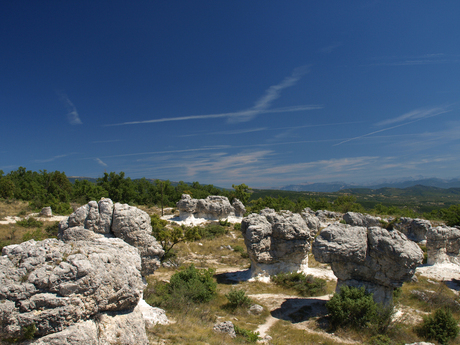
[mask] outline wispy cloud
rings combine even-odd
[[[379,62],[377,62],[370,64],[376,66],[407,66],[428,65],[437,64],[456,63],[460,63],[460,56],[456,55],[448,55],[441,53],[437,53],[435,54],[427,54],[419,56],[405,57],[388,57],[376,58],[376,60],[382,60]]]
[[[72,154],[65,154],[63,155],[59,155],[46,159],[36,160],[33,162],[40,163],[45,163],[55,161],[57,159],[63,158],[68,156]]]
[[[139,121],[132,121],[114,124],[108,124],[104,126],[116,126],[155,123],[178,121],[195,120],[215,118],[227,118],[229,122],[235,123],[248,121],[261,114],[287,112],[294,112],[318,109],[322,109],[323,105],[303,105],[279,108],[270,108],[273,102],[280,97],[281,93],[283,90],[296,84],[309,70],[309,66],[301,66],[303,67],[296,68],[291,75],[285,78],[281,83],[271,86],[266,90],[265,95],[258,99],[255,103],[253,107],[243,110],[235,112],[219,113],[214,114],[196,115],[155,119]]]
[[[422,108],[411,111],[395,118],[390,119],[379,122],[375,125],[382,126],[387,125],[399,122],[416,120],[420,120],[424,118],[432,117],[452,111],[452,110],[446,107],[434,107],[432,108]]]
[[[60,98],[62,103],[66,106],[67,110],[67,118],[70,124],[75,125],[83,124],[82,123],[82,122],[75,106],[70,100],[66,94],[61,92],[57,92]]]
[[[106,166],[108,165],[101,160],[102,159],[96,158],[95,157],[95,161],[100,165],[102,166]]]
[[[362,135],[347,139],[333,145],[336,146],[352,141],[366,137],[371,136],[375,134],[394,129],[400,127],[408,125],[421,120],[427,118],[439,115],[453,111],[446,107],[436,107],[432,108],[422,108],[411,111],[395,118],[390,119],[379,122],[374,125],[380,126],[392,124],[400,122],[405,122],[400,124],[390,127],[378,130]]]

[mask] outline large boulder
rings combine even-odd
[[[4,247],[0,259],[0,339],[21,338],[27,329],[36,328],[35,337],[40,337],[31,344],[148,344],[143,318],[138,306],[144,286],[140,272],[141,260],[137,250],[120,239],[100,237],[87,241],[76,241],[68,244],[51,238],[40,242],[32,240],[20,244]]]
[[[382,221],[380,217],[376,217],[366,214],[359,213],[355,212],[348,212],[343,215],[344,222],[345,220],[346,224],[348,224],[354,226],[361,226],[368,227],[381,226],[381,221]]]
[[[403,233],[410,239],[416,242],[421,242],[427,240],[427,232],[432,228],[431,224],[428,220],[418,219],[419,218],[414,219],[407,217],[401,217],[398,222],[394,225],[395,228]]]
[[[218,220],[226,218],[230,216],[242,217],[246,211],[244,205],[236,198],[231,205],[227,197],[221,196],[209,196],[205,199],[193,199],[189,194],[183,194],[180,200],[176,203],[177,208],[180,212],[180,218],[184,220],[185,219],[192,216],[196,218],[202,218],[210,220]]]
[[[411,280],[415,272],[417,265],[423,261],[423,253],[419,246],[410,240],[403,234],[396,230],[388,230],[378,227],[360,227],[341,224],[331,224],[320,233],[313,243],[313,253],[317,261],[331,264],[331,268],[338,279],[337,290],[343,285],[359,287],[364,286],[368,292],[373,293],[374,301],[387,305],[392,303],[393,289],[402,286],[403,282]]]
[[[305,271],[308,264],[308,254],[310,247],[310,241],[312,237],[309,229],[305,221],[299,214],[295,214],[289,211],[282,211],[278,213],[270,209],[264,209],[258,214],[253,213],[243,219],[241,225],[241,229],[251,262],[251,276],[264,275],[274,275],[282,272]]]
[[[428,254],[427,263],[430,265],[445,263],[452,263],[460,265],[460,229],[453,227],[439,226],[434,228],[430,228],[426,233],[427,241],[426,248],[427,246],[427,256]]]
[[[152,230],[149,214],[135,207],[124,204],[116,203],[115,206],[110,199],[103,199],[98,203],[95,201],[91,201],[86,205],[79,208],[66,219],[60,222],[59,227],[59,238],[66,242],[70,242],[84,240],[91,240],[105,236],[110,237],[114,236],[119,238],[138,249],[142,259],[142,268],[141,272],[145,276],[153,273],[160,266],[160,259],[164,254],[162,247],[151,234]]]

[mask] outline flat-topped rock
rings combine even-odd
[[[323,229],[313,243],[313,253],[317,261],[331,264],[332,269],[338,280],[337,289],[339,290],[341,285],[346,285],[360,287],[364,285],[367,291],[374,294],[374,300],[379,303],[388,304],[392,302],[393,289],[402,286],[403,282],[412,280],[417,265],[423,261],[423,253],[419,246],[410,240],[403,234],[396,230],[388,230],[378,227],[360,227],[343,224],[332,224]]]
[[[183,220],[189,217],[202,218],[210,220],[218,220],[230,217],[231,216],[242,217],[246,211],[244,205],[238,199],[234,199],[231,205],[227,197],[221,196],[209,196],[205,199],[193,199],[189,194],[183,194],[177,204],[177,208],[180,212],[180,218]]]

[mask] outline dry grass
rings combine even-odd
[[[16,200],[2,200],[4,199],[0,200],[0,220],[2,220],[7,216],[13,216],[24,215],[33,211],[29,206],[29,203],[24,201]]]

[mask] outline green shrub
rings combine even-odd
[[[459,328],[457,322],[453,316],[449,309],[444,310],[442,309],[437,309],[433,315],[426,317],[420,326],[416,330],[419,335],[427,340],[435,340],[441,344],[447,344],[451,340],[455,339],[459,332]]]
[[[170,283],[160,282],[155,282],[153,286],[148,286],[145,292],[147,303],[156,306],[172,309],[181,309],[186,305],[192,303],[200,303],[207,302],[214,298],[217,294],[217,284],[213,278],[214,270],[210,269],[204,269],[200,270],[195,268],[192,263],[189,267],[174,274],[170,279]]]
[[[224,220],[219,220],[219,225],[224,226],[229,226],[231,223],[226,219]]]
[[[37,220],[33,217],[29,217],[29,218],[19,221],[16,222],[17,225],[27,228],[36,227],[41,227],[43,226],[43,222]]]
[[[259,334],[259,332],[250,331],[239,327],[236,325],[234,325],[234,329],[236,334],[241,336],[246,337],[249,342],[256,342],[260,339]]]
[[[234,223],[233,228],[236,230],[241,230],[241,223]]]
[[[198,231],[201,237],[201,238],[210,239],[221,236],[228,233],[228,228],[225,227],[215,223],[213,224],[209,224],[203,227],[198,227],[199,229]]]
[[[247,307],[252,303],[251,299],[247,296],[244,290],[240,290],[232,289],[229,293],[225,295],[229,302],[228,305],[231,309],[235,309],[239,307]]]
[[[235,251],[241,254],[245,252],[243,247],[239,245],[234,246],[232,247],[234,251]]]
[[[393,307],[383,307],[374,302],[372,294],[366,293],[364,287],[359,288],[343,285],[340,290],[340,293],[336,293],[325,305],[329,313],[331,324],[333,328],[349,326],[353,328],[373,328],[378,331],[385,331],[391,321],[393,311]]]
[[[296,290],[301,296],[313,296],[320,295],[326,292],[326,281],[322,279],[313,277],[311,274],[307,276],[303,273],[298,273],[292,272],[290,273],[282,273],[272,277],[273,282],[278,285]]]

